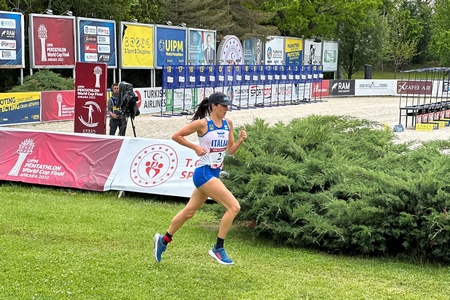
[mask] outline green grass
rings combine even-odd
[[[309,250],[284,248],[267,241],[255,240],[247,228],[238,224],[234,225],[226,241],[227,252],[235,262],[235,266],[221,266],[206,254],[215,240],[219,221],[212,211],[211,205],[207,205],[174,236],[174,241],[163,256],[163,262],[157,265],[152,258],[152,238],[155,232],[164,232],[173,216],[184,206],[183,202],[143,195],[118,199],[116,192],[99,193],[0,183],[0,299],[422,299],[447,299],[450,292],[450,267],[424,264],[416,264],[388,259],[356,258],[330,255]]]

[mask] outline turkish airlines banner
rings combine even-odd
[[[73,90],[67,90],[64,91],[41,92],[41,121],[52,121],[69,120],[73,120],[74,118],[75,95]]]
[[[0,180],[17,181],[35,184],[57,186],[98,191],[105,190],[114,165],[124,140],[99,138],[91,136],[45,132],[4,129],[0,129],[0,161]]]
[[[106,99],[107,91],[107,68],[105,63],[95,63],[77,62],[75,70],[76,74],[75,87],[75,109],[74,132],[82,133],[105,134],[106,132],[106,117],[107,103]]]
[[[31,68],[74,68],[76,59],[75,34],[75,17],[65,16],[58,16],[39,14],[30,14],[30,37]]]

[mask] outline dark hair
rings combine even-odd
[[[111,86],[111,89],[112,91],[115,86],[119,86],[119,84],[117,83],[113,83]]]
[[[212,109],[211,108],[211,104],[207,102],[209,98],[207,97],[205,97],[197,107],[197,108],[191,120],[193,121],[199,119],[201,119],[205,117],[211,113]]]

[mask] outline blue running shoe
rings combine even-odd
[[[213,250],[209,250],[209,255],[221,264],[226,265],[231,265],[235,263],[227,256],[227,255],[224,249],[225,248],[220,248],[216,249],[215,245],[212,249]]]
[[[161,257],[162,253],[166,250],[167,246],[162,242],[163,236],[162,236],[158,233],[156,233],[154,237],[154,257],[156,261],[156,262],[160,263],[161,261]]]

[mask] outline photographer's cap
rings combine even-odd
[[[208,97],[208,104],[219,104],[227,106],[231,106],[232,104],[229,97],[225,94],[221,92],[215,92]]]

